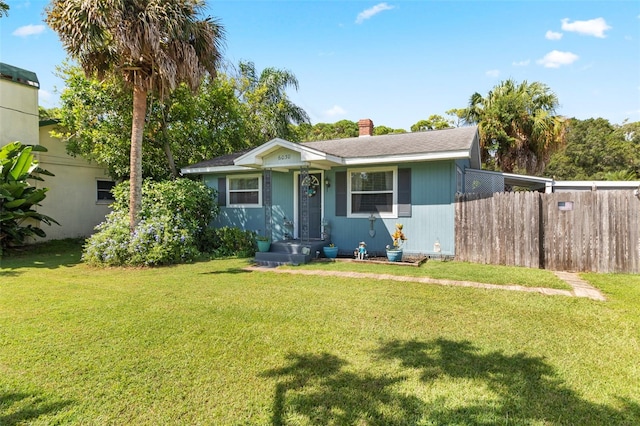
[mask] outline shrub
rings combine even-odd
[[[213,229],[212,248],[211,252],[216,256],[229,256],[250,257],[255,254],[255,234],[251,231],[244,231],[238,228],[232,227],[223,227],[221,228]]]
[[[201,183],[185,179],[180,179],[175,181],[159,182],[145,181],[142,190],[142,207],[140,213],[140,221],[132,235],[129,231],[128,212],[128,198],[129,188],[128,181],[119,185],[113,190],[115,200],[112,206],[114,210],[103,223],[96,227],[97,232],[88,239],[84,249],[83,260],[89,264],[114,266],[123,265],[143,265],[152,266],[179,263],[191,261],[201,254],[198,248],[204,246],[203,240],[206,236],[209,222],[214,218],[218,211],[214,203],[215,191]]]

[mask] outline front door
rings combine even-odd
[[[300,192],[302,185],[302,178],[299,174],[298,181],[298,237],[303,238],[303,228],[305,225],[305,218],[302,217],[304,212],[303,205],[304,197],[308,203],[308,215],[309,239],[321,239],[322,203],[322,173],[309,173],[309,189],[305,195]]]

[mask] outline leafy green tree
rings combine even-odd
[[[60,108],[55,107],[53,108],[45,108],[41,106],[39,106],[39,119],[40,121],[47,120],[56,120],[60,118],[61,113]]]
[[[379,135],[394,134],[402,133],[406,133],[406,130],[402,129],[395,129],[387,126],[381,125],[377,126],[374,126],[374,134],[375,136]]]
[[[0,19],[4,14],[4,16],[8,16],[9,5],[4,1],[2,0],[0,0]]]
[[[26,237],[46,237],[46,233],[41,228],[34,226],[34,223],[59,224],[55,219],[37,212],[35,208],[45,199],[48,188],[37,188],[31,185],[28,180],[44,181],[39,175],[54,176],[49,172],[40,168],[32,153],[34,151],[45,152],[45,148],[41,146],[26,146],[18,142],[12,142],[0,148],[0,255],[8,247],[14,245],[23,245]]]
[[[251,113],[252,107],[238,97],[243,83],[235,77],[219,73],[215,79],[205,78],[195,94],[184,85],[179,86],[163,100],[151,96],[146,115],[146,124],[144,132],[143,175],[158,180],[176,177],[180,168],[203,160],[249,148],[264,142],[262,138],[252,133],[255,117]],[[58,69],[58,74],[65,82],[65,88],[61,95],[60,130],[54,135],[66,141],[68,152],[93,160],[109,169],[109,173],[116,179],[127,179],[129,171],[129,134],[127,130],[131,127],[131,92],[116,78],[103,79],[89,78],[77,67],[64,65]]]
[[[453,108],[446,111],[445,110],[445,114],[453,117],[449,122],[455,127],[461,127],[465,123],[466,113],[467,112],[466,108]]]
[[[426,120],[421,120],[411,126],[411,132],[417,132],[431,130],[435,130],[446,129],[452,127],[453,122],[437,114],[433,114]]]
[[[346,120],[341,120],[335,123],[318,123],[314,125],[303,124],[299,126],[301,133],[299,141],[314,141],[340,139],[344,138],[357,137],[359,133],[359,127],[357,122]]]
[[[239,78],[241,82],[239,92],[241,101],[245,103],[249,109],[249,119],[251,140],[251,145],[255,146],[277,137],[292,141],[297,141],[297,132],[290,126],[310,122],[309,118],[305,110],[290,101],[286,93],[287,88],[298,89],[298,80],[292,72],[271,67],[266,68],[258,75],[253,62],[239,62]]]
[[[315,141],[341,139],[354,137],[358,137],[359,133],[359,127],[357,122],[346,120],[341,120],[334,123],[318,123],[314,125],[306,124],[302,124],[296,127],[297,136],[299,141]],[[393,133],[406,133],[405,129],[395,129],[382,125],[374,127],[374,135],[381,135]]]
[[[76,60],[89,76],[96,72],[100,79],[105,75],[119,75],[133,90],[133,99],[130,160],[130,174],[131,188],[130,195],[129,224],[132,234],[137,224],[141,201],[142,173],[142,145],[148,93],[156,93],[161,100],[182,82],[192,89],[197,88],[205,74],[215,75],[220,56],[223,28],[212,18],[198,19],[199,14],[205,4],[196,0],[123,0],[116,2],[89,2],[82,0],[53,0],[47,9],[46,21],[58,34],[67,52]]]
[[[585,120],[579,120],[574,118],[569,120],[566,133],[566,142],[560,150],[552,155],[548,166],[545,171],[546,175],[565,180],[634,180],[640,178],[640,122],[632,123],[627,123],[621,126],[612,125],[609,121],[603,118],[592,118]]]
[[[546,85],[538,82],[529,83],[525,81],[519,84],[512,80],[506,80],[497,85],[484,97],[478,93],[472,94],[466,113],[466,122],[477,124],[479,128],[480,138],[481,156],[486,168],[501,170],[507,172],[523,172],[529,174],[538,175],[543,172],[551,154],[562,143],[565,125],[563,118],[555,115],[555,109],[558,105],[558,98]]]

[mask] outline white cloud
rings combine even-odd
[[[343,109],[343,108],[337,105],[334,105],[333,107],[328,110],[327,109],[324,113],[328,116],[333,117],[343,115],[347,112]]]
[[[559,40],[563,37],[563,33],[556,32],[549,30],[548,30],[545,35],[545,38],[549,40]]]
[[[486,75],[490,77],[497,77],[500,75],[500,71],[496,69],[492,69],[494,70],[489,70],[485,72],[485,76]]]
[[[600,38],[604,38],[607,36],[603,33],[611,28],[602,17],[592,19],[590,20],[569,22],[568,17],[561,20],[562,24],[561,28],[565,31],[574,32],[584,35],[588,35]]]
[[[38,92],[38,93],[39,100],[46,101],[44,102],[49,102],[52,98],[53,97],[52,93],[48,91],[41,88]]]
[[[30,25],[23,26],[16,29],[12,34],[12,35],[20,37],[26,37],[40,34],[45,31],[45,25],[36,25],[28,24]]]
[[[547,68],[559,68],[560,66],[567,65],[571,64],[577,60],[578,60],[579,56],[571,52],[565,52],[554,50],[545,55],[542,59],[538,60],[537,63],[542,65]]]
[[[360,24],[364,22],[365,20],[369,19],[375,15],[384,11],[394,9],[394,6],[391,6],[384,2],[376,5],[371,8],[365,10],[358,14],[355,23]]]
[[[517,62],[513,62],[512,65],[515,66],[528,66],[530,64],[530,60],[528,59],[526,60],[519,61]]]

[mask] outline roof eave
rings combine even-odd
[[[185,168],[181,169],[181,174],[194,174],[217,173],[236,172],[255,171],[255,168],[240,166],[231,165],[229,166],[215,166],[192,168]]]
[[[348,165],[364,165],[371,164],[394,163],[401,163],[427,161],[465,159],[470,158],[470,154],[468,150],[461,150],[457,151],[446,151],[434,153],[427,153],[409,154],[395,155],[376,157],[358,157],[344,158],[343,164]]]

